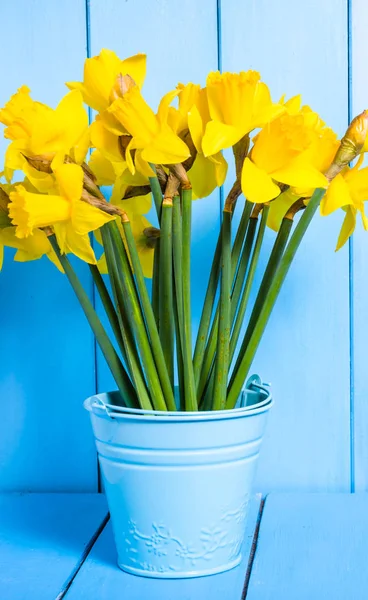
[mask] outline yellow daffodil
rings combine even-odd
[[[8,213],[9,201],[9,193],[15,189],[15,185],[4,185],[0,187],[0,269],[1,269],[3,258],[4,246],[16,249],[17,251],[14,256],[14,260],[20,262],[36,260],[45,255],[61,270],[61,266],[51,246],[45,233],[39,229],[35,229],[33,235],[26,238],[19,239],[16,235],[16,227],[12,226]],[[22,183],[28,189],[33,188],[27,180]]]
[[[188,147],[174,132],[171,128],[160,116],[160,106],[157,116],[144,100],[138,86],[130,82],[123,96],[114,101],[108,109],[130,134],[132,138],[125,151],[125,158],[129,168],[133,174],[137,165],[137,160],[141,160],[138,171],[144,169],[143,162],[149,163],[168,164],[180,163],[186,160],[190,154]],[[165,96],[162,101],[162,105],[167,105],[168,100]],[[136,150],[134,161],[132,155],[132,150]]]
[[[112,50],[102,49],[99,55],[86,59],[84,67],[84,78],[83,82],[70,82],[66,84],[70,89],[78,89],[82,93],[84,101],[92,108],[99,112],[105,111],[114,99],[112,92],[114,86],[119,75],[130,75],[141,89],[145,78],[146,70],[146,54],[137,54],[122,61]]]
[[[267,202],[277,197],[281,191],[276,182],[282,183],[297,188],[304,188],[327,187],[327,179],[313,164],[311,156],[311,150],[315,137],[315,131],[307,126],[304,115],[292,115],[284,114],[265,126],[255,138],[253,147],[250,156],[245,159],[242,170],[241,184],[244,195],[252,202],[261,203]]]
[[[54,170],[64,162],[65,155],[70,155],[72,159],[79,164],[83,162],[89,147],[88,116],[83,106],[82,94],[77,90],[68,93],[61,101],[55,110],[32,100],[29,96],[29,88],[21,88],[0,112],[0,121],[7,125],[7,134],[13,141],[6,150],[4,175],[10,180],[14,170],[21,169],[26,173],[30,180],[34,179],[35,186],[42,180],[42,192],[52,185],[52,179],[44,173],[41,177],[27,162],[24,156],[45,155],[51,159]]]
[[[237,73],[224,73],[214,72],[209,74],[207,78],[207,92],[209,111],[212,120],[207,124],[203,142],[203,150],[205,157],[215,154],[221,150],[232,146],[254,129],[265,125],[285,110],[284,106],[272,102],[269,90],[265,83],[260,81],[260,73],[253,71]]]
[[[62,253],[71,252],[86,262],[95,263],[96,261],[90,242],[88,233],[97,229],[107,222],[113,219],[113,217],[81,200],[83,185],[83,171],[78,165],[66,164],[60,166],[55,173],[55,178],[59,193],[51,195],[29,193],[22,184],[15,186],[15,191],[10,193],[9,215],[16,228],[16,236],[21,239],[33,235],[35,229],[51,226],[56,235],[59,246]]]
[[[60,263],[51,245],[45,232],[39,229],[34,229],[33,234],[29,237],[20,239],[16,234],[16,227],[7,227],[0,230],[0,242],[5,246],[16,249],[17,251],[14,256],[14,260],[18,262],[23,262],[37,260],[45,255],[52,262],[56,265],[59,270],[62,270]]]
[[[29,138],[32,133],[33,124],[40,113],[44,115],[52,109],[44,105],[31,99],[30,94],[30,89],[26,86],[22,86],[9,100],[6,104],[0,111],[0,122],[6,126],[4,132],[4,137],[11,140],[19,140]]]
[[[186,85],[178,84],[176,90],[178,97],[178,108],[169,106],[166,114],[161,104],[160,118],[167,122],[176,134],[184,140],[189,132],[195,152],[192,163],[188,171],[188,175],[193,191],[193,198],[202,198],[211,194],[215,188],[224,184],[227,172],[227,163],[220,152],[208,157],[203,154],[202,142],[206,126],[210,119],[206,88],[202,88],[196,84],[190,83]]]
[[[358,211],[361,215],[364,229],[368,231],[368,220],[365,214],[364,206],[364,202],[368,200],[368,167],[359,169],[363,159],[363,154],[355,166],[351,168],[347,167],[332,180],[324,197],[321,203],[321,214],[325,217],[341,207],[346,213],[338,240],[336,250],[341,248],[352,234],[356,225],[356,218]]]

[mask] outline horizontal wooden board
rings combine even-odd
[[[61,598],[76,570],[80,565],[89,544],[97,533],[107,516],[106,502],[102,495],[92,494],[0,494],[0,597],[4,600],[54,600]]]
[[[368,523],[367,514],[368,494],[275,494],[267,497],[261,523],[259,538],[247,596],[247,600],[325,600],[329,598],[336,600],[366,600],[368,587],[367,555]]]

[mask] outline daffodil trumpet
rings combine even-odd
[[[365,203],[368,199],[368,168],[362,165],[367,148],[368,110],[353,119],[341,141],[312,108],[302,105],[300,96],[275,101],[258,72],[209,73],[205,87],[195,83],[181,84],[164,94],[156,110],[149,106],[142,91],[146,70],[146,57],[143,53],[121,60],[113,51],[103,49],[98,56],[86,60],[83,81],[67,83],[69,89],[55,109],[33,99],[29,88],[21,86],[0,111],[7,146],[0,184],[0,269],[8,246],[14,251],[14,261],[23,262],[46,257],[66,276],[80,303],[115,380],[122,406],[168,412],[234,409],[273,308],[299,246],[318,208],[323,218],[338,210],[344,217],[335,248],[340,249],[353,233],[360,215],[364,229],[368,230]],[[196,339],[192,347],[191,268],[192,216],[196,202],[222,187],[229,167],[221,151],[232,147],[234,180],[223,206],[222,220],[207,285]],[[90,273],[112,331],[110,338],[68,258],[74,254]],[[156,210],[157,224],[147,221],[153,204]],[[96,112],[91,124],[84,103]]]

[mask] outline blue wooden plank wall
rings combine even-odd
[[[148,100],[156,106],[160,96],[178,82],[205,81],[206,73],[222,65],[223,70],[259,69],[275,97],[299,93],[341,135],[351,115],[368,105],[367,46],[368,9],[364,0],[280,0],[276,3],[265,0],[65,0],[57,2],[14,0],[3,5],[0,48],[3,58],[0,104],[24,82],[31,87],[35,98],[55,105],[64,92],[63,81],[80,79],[87,51],[95,55],[103,47],[111,48],[123,57],[142,51],[148,54],[148,75],[144,91]],[[368,489],[368,416],[366,364],[368,237],[358,232],[352,244],[335,255],[334,248],[342,218],[341,214],[325,219],[316,217],[281,295],[253,369],[272,382],[276,403],[270,420],[258,477],[257,489],[298,489],[322,491]],[[0,423],[0,490],[63,490],[88,491],[97,490],[97,466],[88,419],[81,406],[85,396],[113,385],[67,282],[45,261],[23,265],[7,263],[0,277],[0,385],[2,416]],[[194,329],[197,325],[206,280],[220,220],[221,199],[218,193],[194,205]],[[87,288],[93,298],[92,284],[82,264],[79,268]],[[274,234],[268,232],[269,245]]]

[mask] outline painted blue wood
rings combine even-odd
[[[1,466],[0,489],[4,491],[88,491],[97,490],[97,471],[93,440],[88,419],[82,407],[83,398],[94,392],[94,342],[88,326],[66,279],[46,259],[26,264],[13,263],[7,260],[0,275],[0,392],[2,411],[0,426],[0,448]],[[77,79],[85,54],[85,0],[65,0],[59,3],[51,3],[46,0],[2,2],[0,48],[3,59],[0,105],[4,104],[20,85],[26,84],[31,88],[33,97],[54,106],[67,91],[63,81]],[[81,266],[78,270],[88,291],[92,292],[87,267]],[[5,149],[5,142],[1,140],[1,154]]]
[[[96,494],[0,494],[0,597],[5,600],[51,600],[62,597],[77,569],[80,565],[88,546],[97,534],[107,516],[106,502],[103,496]]]
[[[222,600],[226,598],[230,600],[240,600],[242,592],[255,527],[259,513],[260,497],[256,495],[250,504],[250,512],[246,532],[246,539],[244,551],[244,559],[240,566],[226,573],[213,576],[194,579],[170,580],[149,579],[130,575],[121,571],[116,565],[116,556],[110,524],[108,524],[96,543],[65,597],[66,600],[120,600],[124,598],[131,600],[173,600]]]
[[[368,494],[284,494],[272,494],[267,498],[261,524],[257,548],[246,600],[324,600],[329,597],[338,600],[366,600],[368,585],[367,556],[368,522],[367,518]]]
[[[152,0],[148,5],[146,0],[136,0],[132,2],[122,2],[118,0],[90,0],[90,34],[92,55],[97,54],[102,47],[110,48],[123,58],[139,52],[148,53],[148,74],[143,90],[146,99],[155,108],[164,93],[175,88],[178,82],[187,83],[191,81],[205,85],[205,78],[208,71],[217,69],[217,7],[216,0],[173,0],[169,3],[165,0]],[[219,195],[217,191],[209,198],[195,202],[193,206],[193,266],[192,270],[193,310],[193,332],[197,328],[219,226]],[[106,391],[114,387],[111,377],[99,353],[98,362],[98,386],[100,391]]]
[[[359,491],[368,490],[368,386],[366,359],[367,333],[368,321],[367,285],[368,279],[368,236],[359,223],[352,242],[351,300],[352,334],[352,379],[353,387],[351,412],[352,442],[352,489]],[[363,0],[355,0],[351,4],[351,110],[353,116],[368,107],[368,73],[366,67],[368,56],[368,48],[366,38],[366,33],[368,25],[368,4]]]
[[[350,490],[349,418],[349,268],[347,247],[335,255],[334,250],[342,215],[334,215],[325,220],[317,216],[305,239],[283,289],[253,367],[267,381],[271,381],[276,404],[271,414],[259,471],[258,489]],[[222,70],[257,69],[268,84],[276,100],[285,92],[289,97],[301,92],[305,103],[310,104],[340,135],[344,132],[348,118],[347,59],[347,4],[345,0],[306,0],[302,2],[284,0],[274,3],[263,0],[222,2]],[[274,234],[270,231],[266,240],[271,244]]]

